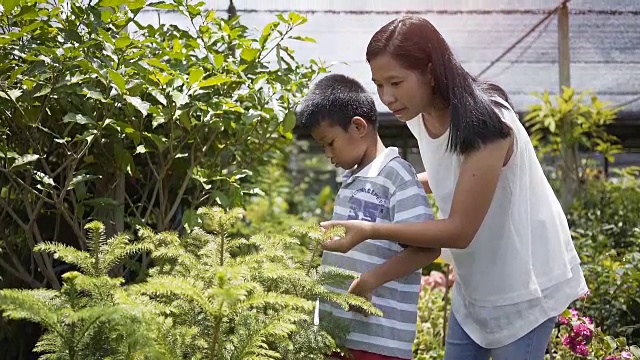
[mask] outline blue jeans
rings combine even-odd
[[[557,318],[553,317],[547,320],[524,336],[511,343],[499,348],[490,349],[482,347],[473,341],[462,328],[455,317],[452,311],[449,318],[449,324],[446,342],[444,360],[487,360],[491,357],[494,360],[542,360],[556,322]]]

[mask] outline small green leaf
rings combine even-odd
[[[98,28],[98,32],[103,41],[104,41],[114,46],[115,46],[115,42],[108,32],[101,28]]]
[[[283,120],[283,124],[282,124],[284,133],[288,133],[291,132],[294,128],[296,124],[296,118],[294,110],[290,110],[285,116]]]
[[[217,75],[217,76],[212,77],[205,80],[199,83],[199,87],[202,88],[217,85],[231,81],[231,79],[225,76],[221,75]]]
[[[289,19],[291,23],[299,25],[303,24],[307,22],[307,18],[304,16],[295,12],[290,12],[288,15],[288,19]]]
[[[35,161],[39,159],[39,155],[35,154],[26,154],[19,157],[10,168],[10,170],[20,167],[31,162]]]
[[[181,112],[179,118],[180,122],[187,130],[191,130],[192,122],[192,121],[188,113],[189,112],[184,111],[186,112]]]
[[[15,101],[22,93],[22,90],[18,89],[11,89],[7,91],[7,93],[9,96],[9,98]],[[4,93],[0,93],[0,94],[4,95]],[[2,96],[6,98],[8,97],[4,96]]]
[[[640,348],[638,346],[634,345],[630,347],[630,351],[634,357],[635,356],[636,358],[640,358]]]
[[[164,118],[166,117],[158,115],[160,116],[154,116],[152,122],[152,128],[154,128],[163,123],[167,120]]]
[[[26,78],[22,80],[23,85],[29,90],[31,90],[34,86],[37,83],[29,79]]]
[[[204,20],[208,23],[212,22],[215,18],[216,12],[215,10],[211,10],[207,12],[206,20]]]
[[[179,10],[181,9],[177,6],[179,5],[168,3],[157,3],[150,6],[158,9],[169,10]]]
[[[116,48],[124,48],[131,44],[132,40],[128,35],[125,34],[116,39],[115,44]]]
[[[266,25],[263,30],[259,40],[259,43],[262,47],[268,41],[270,37],[273,32],[273,29],[279,25],[279,21],[275,21]]]
[[[176,91],[173,92],[172,93],[172,97],[176,105],[176,109],[177,108],[186,103],[190,100],[187,95]]]
[[[166,106],[167,104],[167,102],[165,96],[157,90],[153,89],[151,89],[150,92],[162,105]]]
[[[90,98],[102,101],[106,101],[102,94],[100,92],[92,90],[90,90],[86,88],[84,88],[82,92],[87,95],[87,98]]]
[[[81,175],[75,176],[69,184],[68,190],[69,189],[73,188],[76,184],[97,178],[100,178],[100,176],[83,174]]]
[[[83,115],[73,113],[69,113],[63,117],[63,122],[67,123],[68,122],[72,122],[83,125],[85,124],[94,123],[94,121],[90,118]]]
[[[191,86],[201,80],[204,75],[204,71],[203,69],[199,67],[195,67],[190,70],[189,77],[189,85]]]
[[[181,53],[183,49],[182,43],[181,43],[179,39],[174,39],[173,42],[173,53]]]
[[[213,191],[212,195],[218,204],[224,207],[228,205],[229,203],[229,198],[223,193],[219,191]]]
[[[249,62],[253,61],[256,58],[260,51],[259,49],[249,48],[245,48],[241,50],[240,57],[246,61]]]
[[[20,2],[20,0],[4,0],[3,2],[2,0],[2,5],[0,5],[4,7],[4,9],[3,13],[9,15],[7,14],[11,14],[11,13]]]
[[[109,78],[111,79],[120,91],[123,94],[126,88],[126,83],[122,75],[115,71],[111,69],[108,69]]]
[[[166,71],[167,70],[169,70],[169,67],[165,64],[163,63],[159,60],[155,58],[153,58],[145,60],[148,64],[162,69]]]
[[[291,36],[291,39],[305,42],[316,43],[316,41],[315,39],[310,37],[296,36]]]
[[[198,215],[196,210],[190,209],[186,209],[182,217],[182,222],[187,232],[197,227],[201,227],[202,226],[200,218]]]
[[[214,64],[216,68],[220,68],[224,63],[224,55],[220,54],[216,54],[214,57]]]
[[[137,154],[145,153],[147,152],[147,148],[143,145],[138,145],[134,154],[134,155]]]
[[[131,10],[135,10],[143,8],[146,4],[146,0],[126,0],[126,4],[129,9]]]
[[[55,186],[55,184],[52,178],[45,174],[39,171],[35,171],[34,174],[35,179],[46,185],[53,186]]]
[[[123,5],[125,5],[126,0],[101,0],[99,4],[104,7],[112,7],[117,9],[121,7]]]
[[[106,9],[101,11],[101,20],[106,23],[108,23],[110,20],[113,13],[114,12],[108,9]]]
[[[144,133],[144,135],[148,137],[153,141],[160,151],[162,151],[166,146],[168,140],[165,138],[161,136],[154,134],[148,133]]]
[[[143,117],[147,115],[150,105],[148,102],[143,101],[138,97],[124,96],[126,100],[142,113]]]

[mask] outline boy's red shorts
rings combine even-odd
[[[359,350],[349,350],[350,356],[342,356],[338,354],[334,354],[333,357],[337,359],[344,360],[406,360],[404,359],[372,353],[367,352]]]

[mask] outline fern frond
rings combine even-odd
[[[95,275],[95,259],[87,252],[82,251],[67,245],[61,243],[47,242],[37,244],[33,251],[42,252],[53,254],[54,259],[60,259],[69,264],[77,266],[80,270],[86,274],[91,275]]]
[[[319,270],[317,274],[318,278],[318,282],[323,285],[327,285],[337,287],[341,287],[349,284],[359,276],[357,273],[343,269],[335,267],[329,266],[322,266]]]
[[[87,247],[92,256],[97,257],[106,242],[106,238],[105,227],[101,222],[97,221],[93,221],[86,224],[84,228],[88,232],[87,241]]]
[[[316,303],[309,300],[302,299],[296,296],[276,293],[260,293],[250,297],[241,303],[237,308],[242,311],[249,310],[254,308],[269,307],[278,311],[285,309],[295,309],[303,311],[312,311]]]
[[[226,213],[221,207],[205,207],[197,210],[197,213],[200,217],[202,221],[202,226],[205,231],[214,234],[220,234],[227,233],[238,220],[243,212],[243,210],[237,209],[232,210]]]
[[[102,261],[100,265],[100,271],[102,274],[106,274],[116,265],[126,258],[142,252],[149,252],[153,250],[153,244],[150,242],[142,242],[130,243],[131,237],[126,234],[121,234],[113,237],[107,241],[101,252]]]
[[[205,288],[203,283],[194,279],[177,277],[162,275],[149,279],[146,283],[131,285],[130,289],[135,293],[154,295],[175,295],[191,302],[199,307],[208,314],[213,316],[217,316],[219,311],[209,299],[205,295]]]
[[[41,325],[48,329],[58,332],[60,331],[59,324],[59,319],[55,310],[51,306],[52,300],[60,295],[56,291],[40,289],[36,292],[20,289],[5,289],[0,291],[0,309],[5,317],[15,320],[27,320]]]
[[[111,303],[114,291],[118,290],[125,280],[121,278],[112,278],[106,275],[98,276],[88,276],[80,274],[73,278],[73,286],[75,287],[75,291],[84,291],[83,296],[92,298],[92,302]]]
[[[351,294],[347,293],[343,294],[326,290],[320,293],[320,298],[333,303],[341,307],[344,311],[348,311],[352,308],[357,308],[362,311],[366,314],[370,316],[375,316],[382,317],[383,315],[382,311],[377,308],[370,302],[364,298]]]
[[[60,358],[55,354],[62,351],[63,345],[61,342],[61,338],[54,333],[50,331],[45,331],[45,333],[43,334],[33,348],[33,352],[42,354],[38,359],[47,359],[51,360]]]

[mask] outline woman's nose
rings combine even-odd
[[[394,94],[393,90],[387,87],[382,89],[381,88],[380,95],[381,100],[386,106],[390,107],[396,100],[395,94]]]

